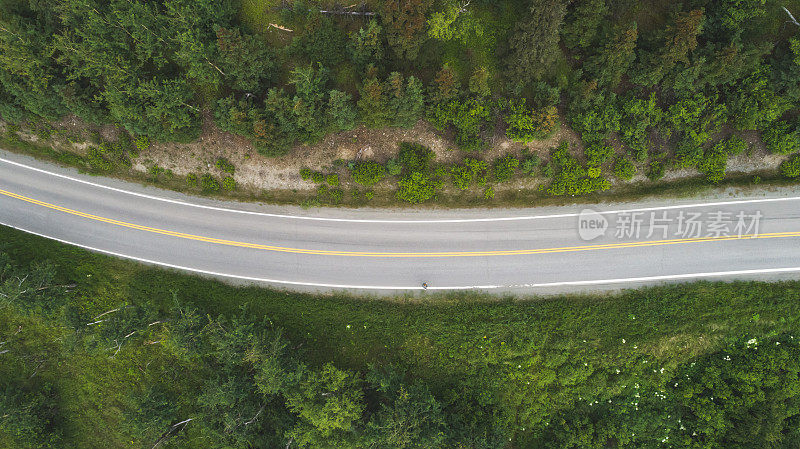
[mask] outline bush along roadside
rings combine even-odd
[[[691,150],[687,143],[676,151],[674,158],[666,153],[652,154],[642,161],[623,148],[599,140],[581,149],[562,143],[548,151],[532,152],[524,148],[520,152],[490,159],[480,152],[465,152],[459,162],[437,163],[432,151],[417,143],[401,142],[395,157],[384,162],[371,160],[336,161],[321,170],[303,168],[298,175],[315,186],[311,192],[284,192],[280,201],[311,207],[327,205],[397,205],[448,204],[456,206],[473,205],[530,205],[560,196],[577,197],[606,192],[611,197],[631,184],[642,191],[654,191],[649,186],[656,186],[667,170],[679,168],[697,170],[698,176],[696,186],[726,184],[728,159],[750,153],[752,146],[736,134],[727,137],[708,140],[699,151]],[[123,131],[116,140],[106,140],[95,134],[89,136],[71,135],[51,127],[34,127],[42,142],[32,143],[21,139],[28,129],[7,125],[1,141],[9,148],[54,160],[92,173],[141,180],[168,188],[204,195],[217,195],[260,200],[275,198],[269,190],[255,196],[235,181],[236,167],[225,157],[210,160],[210,172],[192,172],[183,178],[147,159],[148,138],[132,138]],[[759,182],[776,182],[779,177],[789,181],[796,179],[797,153],[789,153],[774,174],[758,173]],[[86,155],[54,150],[48,143],[60,137],[87,146]],[[142,175],[132,169],[133,160],[147,168]],[[741,186],[742,174],[733,180]],[[670,184],[661,182],[666,193]],[[525,197],[531,199],[526,204],[520,201]],[[522,198],[512,192],[521,192]]]

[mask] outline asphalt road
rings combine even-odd
[[[327,209],[304,210],[297,208],[215,201],[92,176],[0,151],[0,224],[114,255],[227,279],[307,290],[355,289],[382,292],[420,289],[424,281],[433,289],[480,289],[502,291],[552,292],[626,287],[663,282],[695,279],[780,278],[800,276],[800,197],[792,197],[792,191],[779,191],[755,197],[653,202],[598,207],[599,214],[581,213],[585,206],[522,210],[406,211]]]

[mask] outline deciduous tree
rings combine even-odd
[[[427,36],[425,32],[427,12],[432,5],[432,0],[388,0],[382,3],[382,12],[381,17],[389,45],[394,51],[398,57],[408,60],[416,60],[419,49]]]

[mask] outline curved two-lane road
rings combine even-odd
[[[91,176],[0,151],[0,224],[103,252],[155,264],[221,277],[306,289],[342,288],[381,291],[419,289],[424,281],[433,289],[482,289],[554,291],[622,286],[695,278],[758,278],[793,277],[800,274],[800,198],[786,191],[750,198],[727,198],[712,202],[690,201],[603,206],[601,215],[580,215],[583,206],[544,209],[398,212],[374,210],[323,209],[315,210],[213,201]],[[582,217],[585,237],[605,221],[608,229],[593,240],[582,239],[578,228]]]

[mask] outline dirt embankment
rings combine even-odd
[[[409,129],[395,128],[370,129],[363,127],[331,135],[312,145],[297,145],[285,155],[277,157],[266,157],[258,153],[246,138],[219,131],[210,118],[206,116],[200,137],[191,143],[153,143],[133,161],[133,170],[147,172],[153,165],[170,170],[178,176],[208,172],[222,174],[214,165],[219,158],[225,158],[235,166],[235,179],[239,185],[256,190],[314,190],[317,184],[302,179],[299,172],[304,167],[319,171],[335,171],[334,162],[340,160],[368,159],[384,162],[397,155],[399,143],[405,141],[419,143],[428,147],[436,154],[436,161],[442,163],[457,163],[465,156],[448,134],[439,132],[430,124],[422,120]],[[69,117],[53,124],[53,131],[46,138],[46,143],[61,151],[70,151],[84,156],[91,145],[102,140],[116,141],[120,130],[113,126],[90,126],[73,117]],[[571,150],[576,156],[581,156],[583,147],[579,136],[562,122],[559,131],[550,138],[525,144],[512,141],[500,133],[489,139],[488,148],[479,156],[488,161],[510,154],[520,155],[523,149],[538,154],[544,159],[550,150],[563,141],[569,142]],[[746,173],[776,169],[785,156],[769,154],[755,131],[739,133],[752,146],[747,153],[731,158],[728,162],[728,173]],[[497,192],[534,188],[543,181],[535,178],[517,178],[513,181],[494,186]],[[697,170],[673,168],[665,172],[665,180],[675,180],[698,176]],[[42,142],[42,134],[22,130],[20,138],[33,142]],[[633,182],[646,180],[644,167],[640,167]]]

